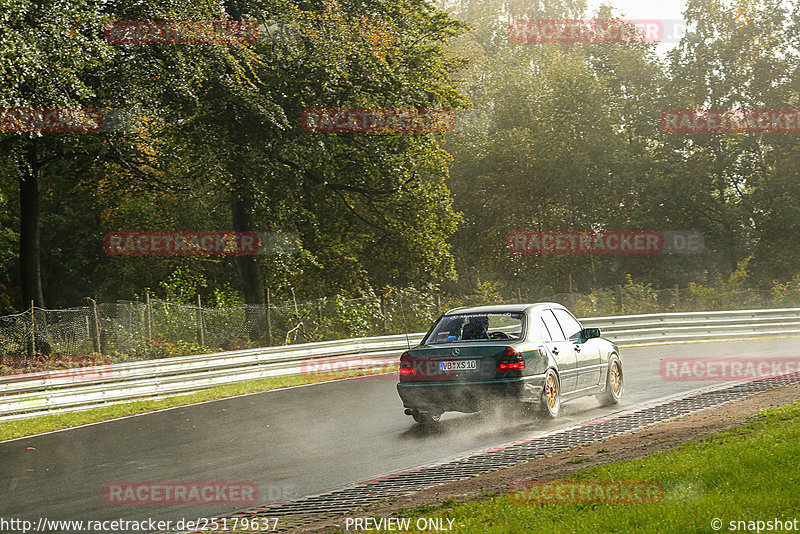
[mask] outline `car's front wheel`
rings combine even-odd
[[[441,413],[436,414],[428,412],[421,412],[417,410],[412,411],[412,416],[417,423],[425,425],[430,424],[434,424],[439,422],[441,418]]]
[[[545,416],[549,418],[556,418],[559,414],[561,405],[560,392],[560,387],[557,375],[554,370],[549,369],[545,376],[544,385],[540,402],[540,412]]]
[[[609,364],[605,392],[596,396],[602,405],[611,405],[616,404],[620,401],[623,391],[624,382],[621,363],[619,359],[616,355],[612,355]]]

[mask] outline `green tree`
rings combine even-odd
[[[465,221],[453,239],[464,292],[479,279],[502,280],[508,289],[521,289],[528,297],[543,296],[571,286],[569,272],[593,273],[586,277],[575,277],[571,282],[586,289],[628,272],[612,258],[537,256],[512,257],[505,244],[512,230],[577,230],[630,227],[630,214],[642,200],[641,193],[652,158],[647,141],[655,134],[651,118],[657,110],[657,92],[664,76],[651,44],[509,44],[507,22],[516,18],[583,18],[586,6],[579,2],[555,6],[506,6],[502,17],[468,9],[465,16],[478,27],[461,47],[476,50],[475,66],[465,79],[479,118],[468,123],[453,140],[452,189],[457,209],[463,212]],[[612,18],[607,7],[596,15],[601,18]]]
[[[788,12],[780,0],[689,0],[684,17],[692,27],[670,55],[670,82],[664,87],[664,109],[732,109],[787,108],[792,104],[790,77],[796,72],[797,50],[792,48]],[[783,187],[788,184],[782,170],[776,174],[774,145],[785,154],[787,139],[773,139],[771,135],[737,134],[668,134],[659,149],[663,182],[667,190],[676,193],[671,199],[664,199],[664,210],[679,213],[685,221],[705,231],[712,262],[719,265],[720,274],[735,272],[740,260],[749,255],[761,231],[754,223],[763,221],[765,209],[775,218],[774,209],[757,190],[770,191],[769,195],[789,192]],[[777,218],[783,219],[787,205],[781,204]]]

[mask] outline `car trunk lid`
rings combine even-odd
[[[470,381],[490,379],[496,377],[496,369],[509,343],[475,342],[466,343],[449,343],[445,345],[432,345],[415,348],[406,352],[401,360],[401,380],[418,381]],[[404,373],[403,368],[408,369]]]

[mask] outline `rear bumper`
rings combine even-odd
[[[487,405],[502,402],[539,402],[544,382],[544,374],[525,377],[476,382],[401,382],[397,384],[397,389],[405,408],[434,412],[456,411],[469,413],[479,411]]]

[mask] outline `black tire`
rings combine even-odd
[[[605,392],[596,396],[601,405],[606,406],[613,405],[619,403],[623,393],[624,387],[624,382],[621,362],[616,354],[612,354],[609,360],[609,364],[607,374]]]
[[[417,423],[424,425],[428,425],[435,424],[439,422],[441,418],[441,413],[437,414],[426,412],[420,412],[417,410],[413,410],[412,416]]]
[[[553,369],[548,369],[544,380],[544,384],[541,397],[539,404],[540,413],[545,417],[551,419],[558,417],[561,408],[560,385],[558,377]]]

